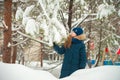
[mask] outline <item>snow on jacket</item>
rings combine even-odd
[[[84,69],[86,65],[87,62],[86,51],[84,42],[81,40],[75,39],[77,38],[72,38],[72,43],[70,47],[71,48],[64,48],[64,46],[61,46],[61,47],[55,44],[54,45],[54,49],[57,53],[62,54],[64,54],[63,65],[62,66],[60,78],[62,78],[68,76],[74,72],[75,71],[79,69]]]

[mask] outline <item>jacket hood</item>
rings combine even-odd
[[[86,35],[85,34],[81,34],[81,35],[74,37],[77,38],[79,40],[85,40],[86,39]]]
[[[86,35],[84,34],[77,36],[73,38],[72,39],[72,43],[78,43],[82,42],[86,39]]]

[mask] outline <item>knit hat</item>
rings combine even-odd
[[[83,29],[80,27],[75,27],[77,28],[73,28],[72,32],[73,30],[75,32],[77,36],[83,34]]]

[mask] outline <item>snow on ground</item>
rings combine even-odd
[[[50,73],[46,71],[39,70],[35,70],[24,66],[23,65],[15,64],[10,64],[0,63],[0,80],[57,80],[57,78],[56,78]]]
[[[88,69],[79,70],[75,72],[70,76],[63,79],[61,80],[120,80],[120,66],[101,66],[99,67]]]
[[[61,67],[62,65],[61,66],[61,61],[52,61],[44,60],[43,63],[43,67],[39,66],[41,65],[40,62],[35,62],[33,61],[29,63],[25,63],[25,66],[29,67],[36,70],[44,70],[49,72],[57,78],[59,78],[60,74]],[[18,62],[17,61],[17,63],[18,63]]]
[[[60,79],[57,78],[47,71],[39,70],[35,70],[19,64],[8,64],[0,62],[0,80],[120,80],[120,75],[119,77],[120,71],[120,66],[102,66],[94,68],[88,69],[79,70],[75,72],[68,77]]]

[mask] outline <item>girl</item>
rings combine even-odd
[[[84,42],[85,38],[86,38],[84,34],[83,35],[83,31],[81,27],[76,27],[78,28],[74,28],[68,37],[66,41],[63,46],[59,47],[61,46],[59,46],[54,43],[54,47],[53,45],[55,51],[60,54],[64,54],[63,64],[62,66],[60,78],[62,78],[70,75],[71,74],[75,71],[79,69],[84,69],[85,67],[87,62],[86,49]]]

